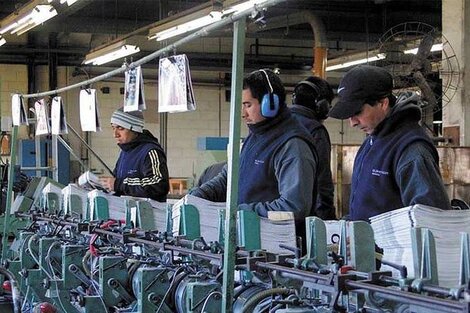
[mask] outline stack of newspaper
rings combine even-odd
[[[86,189],[90,190],[97,189],[102,191],[106,191],[106,190],[102,185],[99,180],[99,177],[93,173],[89,171],[87,171],[78,177],[78,185],[83,188]]]
[[[153,223],[154,225],[153,230],[166,231],[166,216],[167,204],[165,203],[155,201],[147,198],[143,198],[127,196],[115,196],[108,193],[105,193],[99,190],[94,190],[87,193],[91,213],[94,212],[95,207],[96,203],[95,199],[98,197],[101,197],[107,200],[109,211],[109,218],[116,220],[126,220],[126,201],[132,200],[135,201],[147,201],[150,205],[153,211]],[[93,215],[90,219],[94,219]],[[132,218],[132,211],[131,216]]]
[[[167,208],[168,204],[167,203],[159,202],[154,200],[148,199],[147,201],[150,203],[153,209],[154,224],[155,228],[153,229],[163,232],[167,230],[166,220],[167,218]]]
[[[94,215],[96,202],[95,200],[97,197],[101,197],[107,200],[108,204],[109,212],[109,218],[116,220],[126,220],[126,206],[125,199],[121,197],[116,196],[103,192],[99,190],[93,190],[88,193],[88,200],[91,214],[90,219],[92,220],[96,218]]]
[[[281,244],[292,247],[296,247],[296,240],[295,223],[293,219],[285,220],[273,220],[265,218],[260,218],[261,246],[261,248],[272,253],[285,254],[290,252],[285,249],[280,247]]]
[[[217,202],[213,202],[190,195],[187,195],[173,205],[173,231],[176,236],[179,232],[180,210],[181,205],[186,204],[190,204],[194,206],[198,209],[200,222],[200,229],[201,235],[206,242],[215,241],[219,241],[219,222],[220,210],[226,208],[226,203]],[[260,218],[261,249],[274,253],[288,253],[288,251],[279,247],[280,244],[296,247],[296,241],[295,224],[293,219],[285,220],[272,220],[265,218]]]
[[[62,200],[61,187],[54,183],[49,183],[42,189],[41,202],[41,207],[45,209],[50,208],[54,206],[57,208],[62,208]],[[50,193],[57,195],[57,201],[60,203],[51,204],[53,203],[47,203],[48,200],[46,196],[49,192]]]
[[[81,201],[81,206],[80,213],[83,218],[86,218],[87,200],[87,195],[88,191],[80,187],[75,184],[70,184],[63,188],[61,192],[62,192],[63,202],[63,206],[65,213],[70,214],[75,211],[76,213],[78,208],[72,208],[72,204],[71,197],[72,195],[76,195]]]
[[[410,277],[417,277],[420,273],[414,273],[411,234],[411,228],[416,227],[427,228],[432,232],[435,239],[439,281],[439,284],[446,287],[454,287],[458,286],[459,270],[460,246],[460,232],[470,232],[470,210],[444,210],[422,205],[414,205],[382,214],[371,218],[371,225],[374,230],[374,234],[377,245],[384,249],[384,258],[385,260],[406,266]],[[388,267],[383,266],[382,269],[390,270]]]
[[[198,209],[200,224],[200,233],[206,242],[219,241],[219,218],[220,210],[225,208],[225,203],[219,202],[213,202],[190,195],[187,195],[174,204],[172,209],[173,227],[173,235],[179,235],[180,215],[180,207],[184,204],[189,204],[194,206]]]

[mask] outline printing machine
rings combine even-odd
[[[126,210],[121,218],[109,219],[111,208],[105,199],[95,198],[86,215],[80,216],[71,214],[75,209],[78,213],[83,205],[78,197],[70,204],[74,207],[65,211],[57,194],[39,192],[49,180],[34,179],[25,193],[16,199],[10,223],[2,234],[11,237],[0,270],[3,284],[0,289],[0,312],[58,312],[75,313],[118,312],[122,313],[173,312],[183,313],[220,312],[222,303],[222,278],[224,270],[223,236],[217,241],[208,241],[199,236],[199,219],[193,216],[204,209],[185,205],[180,208],[193,214],[181,214],[180,225],[185,225],[184,231],[174,233],[171,216],[173,208],[168,204],[165,214],[160,217],[166,219],[166,229],[153,229],[148,222],[155,209],[145,200],[122,199]],[[432,233],[425,229],[413,229],[413,236],[421,248],[413,254],[420,266],[419,277],[408,277],[405,268],[393,265],[401,270],[399,277],[394,277],[390,271],[377,271],[374,235],[370,225],[364,222],[340,222],[339,246],[335,249],[328,245],[325,222],[315,217],[308,217],[306,221],[307,237],[307,251],[303,256],[297,247],[285,247],[286,253],[274,253],[259,249],[249,249],[240,241],[236,252],[235,283],[232,311],[237,313],[256,312],[290,313],[365,312],[469,312],[468,267],[470,249],[463,244],[460,285],[453,288],[438,286],[436,270],[431,265],[436,261]],[[240,219],[239,232],[248,237],[261,235],[252,233],[258,228],[250,226],[260,222],[256,214],[248,214]]]

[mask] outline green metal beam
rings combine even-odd
[[[231,100],[230,113],[229,153],[228,162],[227,193],[227,201],[225,227],[226,232],[224,246],[224,265],[222,295],[222,307],[221,312],[232,313],[232,308],[234,289],[234,275],[236,248],[237,244],[236,239],[236,224],[238,197],[239,162],[240,142],[241,96],[243,78],[246,19],[243,18],[234,23],[233,57],[232,66]]]
[[[18,126],[12,126],[11,146],[10,165],[8,175],[7,196],[5,209],[4,216],[5,216],[4,221],[4,228],[2,240],[2,263],[6,260],[8,249],[8,237],[10,226],[10,215],[12,199],[12,193],[14,178],[14,166],[16,163],[16,151],[18,132]]]

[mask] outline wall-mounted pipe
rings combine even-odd
[[[307,23],[311,26],[314,36],[314,41],[313,54],[314,62],[312,66],[312,72],[317,76],[325,78],[327,58],[327,53],[328,43],[326,33],[326,29],[321,17],[310,11],[301,11],[301,12],[273,18],[269,19],[265,27],[261,29],[255,24],[251,24],[247,29],[247,33],[252,32],[264,31]]]

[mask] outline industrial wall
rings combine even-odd
[[[195,95],[197,103],[197,110],[193,112],[168,114],[168,126],[167,147],[168,164],[171,177],[190,177],[190,184],[206,166],[224,157],[225,151],[205,151],[197,149],[197,141],[199,137],[227,137],[229,133],[229,104],[226,100],[226,86],[207,83],[198,83],[199,77],[205,77],[200,81],[207,80],[208,75],[219,77],[224,73],[214,73],[192,72]],[[92,87],[97,90],[102,131],[95,133],[84,133],[80,132],[78,98],[79,90],[77,89],[61,94],[65,107],[67,120],[73,128],[79,131],[108,166],[112,169],[119,153],[119,150],[112,135],[109,121],[112,113],[122,102],[123,96],[119,89],[123,87],[122,78],[118,77],[96,83]],[[27,70],[25,65],[0,65],[0,91],[1,116],[11,116],[11,107],[10,98],[12,92],[27,93]],[[145,93],[148,109],[144,114],[147,128],[158,138],[160,137],[160,127],[161,117],[156,108],[157,104],[157,87],[156,80],[145,80]],[[351,144],[360,144],[364,137],[363,133],[350,128],[347,121],[343,123],[337,120],[326,120],[326,126],[330,133],[332,142],[336,144],[346,143]],[[76,137],[69,133],[65,138],[84,162],[89,162],[90,168],[106,174],[106,170],[92,154],[87,153]],[[76,75],[73,68],[58,67],[58,88],[85,80],[85,75]],[[35,76],[38,91],[47,91],[49,82],[47,66],[37,66]],[[72,181],[81,171],[78,163],[71,158],[71,177]],[[26,138],[35,134],[22,125],[20,129],[20,138]],[[304,77],[281,75],[283,81],[292,83],[300,80]],[[242,137],[247,136],[247,129],[242,122],[241,133]],[[102,87],[109,87],[109,93],[103,93]],[[288,94],[288,103],[290,103],[290,94]]]

